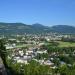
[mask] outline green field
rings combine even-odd
[[[29,44],[20,44],[22,45],[17,45],[16,48],[28,47],[33,47],[35,45]]]
[[[71,43],[73,42],[68,42],[58,41],[54,41],[58,43],[59,43],[58,46],[59,47],[75,47],[75,42]],[[29,47],[36,47],[34,45],[30,44],[20,44],[22,45],[17,45],[16,48]],[[45,45],[52,44],[50,43],[45,43]]]
[[[58,43],[57,47],[75,47],[75,42],[67,42],[59,41],[55,41],[53,42]],[[56,46],[51,44],[53,43],[50,42],[46,43],[45,44],[45,45],[49,45]]]
[[[75,47],[75,43],[68,42],[56,41],[59,43],[58,47]]]

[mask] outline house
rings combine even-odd
[[[24,55],[23,51],[19,51],[19,55],[22,56]]]
[[[54,66],[52,67],[49,68],[55,69],[58,67],[56,66]]]
[[[42,66],[44,64],[44,60],[40,60],[38,61]]]
[[[27,60],[22,59],[18,59],[17,62],[18,63],[23,63],[28,64]]]
[[[45,66],[46,65],[50,65],[51,66],[55,64],[53,63],[49,60],[48,60],[44,61]]]
[[[33,50],[28,50],[27,52],[26,50],[26,55],[33,54]]]
[[[32,58],[32,56],[26,55],[24,55],[23,58],[25,60],[31,60]]]
[[[6,49],[12,49],[15,48],[11,45],[9,44],[7,44],[5,45]]]
[[[43,50],[45,51],[37,51],[38,55],[39,54],[47,53],[47,50]]]

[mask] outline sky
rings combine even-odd
[[[30,24],[39,23],[47,26],[58,25],[70,25],[74,26],[75,24],[75,0],[0,0],[0,22],[21,22],[26,24]]]

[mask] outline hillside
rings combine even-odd
[[[22,23],[0,23],[0,34],[7,34],[5,35],[10,34],[18,34],[31,33],[44,33],[42,32],[46,33],[44,32],[49,32],[50,28],[47,27],[40,24],[27,25]]]
[[[4,34],[5,35],[15,34],[19,34],[32,33],[43,33],[52,32],[65,33],[75,33],[75,27],[70,26],[66,25],[58,25],[50,27],[42,25],[37,23],[32,25],[29,25],[21,23],[0,23],[0,35]]]
[[[53,31],[63,33],[75,33],[75,27],[67,25],[55,25],[57,26],[53,26],[52,29]]]

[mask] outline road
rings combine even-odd
[[[0,58],[0,75],[7,75],[6,70],[2,61],[1,56]]]

